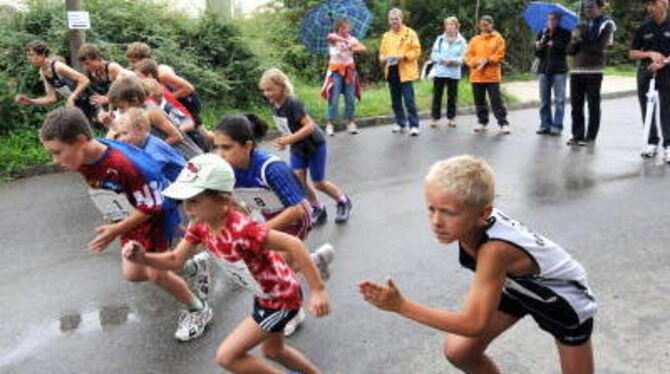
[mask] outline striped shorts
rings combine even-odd
[[[283,331],[288,322],[298,314],[299,309],[290,310],[265,308],[260,305],[256,299],[254,299],[254,308],[252,317],[256,323],[260,326],[261,329],[267,332],[274,333]]]

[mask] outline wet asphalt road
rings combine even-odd
[[[309,319],[289,342],[302,350],[327,373],[456,373],[441,356],[443,334],[368,306],[359,297],[354,283],[365,278],[380,280],[391,274],[407,297],[438,307],[454,310],[461,305],[471,274],[458,266],[456,246],[442,246],[432,238],[423,203],[421,181],[432,161],[467,152],[489,160],[497,174],[497,207],[566,247],[586,268],[600,306],[593,339],[598,373],[664,373],[670,363],[670,323],[668,319],[670,284],[668,249],[670,210],[670,171],[659,161],[643,161],[638,157],[641,134],[638,105],[634,98],[605,101],[601,136],[595,148],[568,149],[563,138],[536,137],[537,110],[510,112],[513,135],[499,138],[494,130],[482,136],[470,133],[475,117],[461,117],[458,129],[426,129],[418,139],[391,134],[388,126],[366,129],[355,137],[340,133],[331,141],[329,175],[351,195],[356,208],[348,225],[336,226],[332,221],[312,233],[309,244],[331,241],[338,252],[328,288],[334,302],[334,314],[322,320]],[[218,343],[251,309],[251,296],[231,289],[219,276],[211,299],[216,311],[212,326],[197,342],[179,343],[173,339],[178,306],[151,284],[130,284],[121,278],[118,244],[97,256],[84,249],[100,219],[77,174],[63,173],[27,179],[0,185],[0,236],[2,240],[2,277],[0,281],[0,373],[220,373],[213,360]],[[532,319],[524,320],[493,344],[489,351],[508,373],[559,373],[557,354],[551,337],[537,329]]]

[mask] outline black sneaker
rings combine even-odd
[[[587,143],[583,140],[578,140],[574,138],[571,138],[566,144],[569,146],[585,146]]]
[[[320,208],[314,207],[312,209],[312,224],[315,226],[320,226],[326,223],[327,219],[327,214],[326,207],[324,206]]]
[[[348,220],[351,213],[353,206],[351,200],[346,196],[346,202],[337,202],[337,212],[335,222],[339,224],[346,223]]]
[[[536,131],[536,134],[541,135],[547,135],[551,134],[551,133],[550,129],[544,128],[543,128]]]

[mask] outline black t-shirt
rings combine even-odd
[[[301,121],[307,114],[302,103],[294,97],[289,97],[279,108],[274,107],[275,114],[274,119],[278,130],[284,135],[290,135],[300,130],[302,126]],[[306,138],[298,142],[291,145],[290,149],[292,154],[302,157],[308,157],[320,146],[325,143],[325,137],[317,125],[315,131]]]
[[[636,32],[632,45],[632,50],[649,51],[653,51],[658,52],[665,56],[670,56],[670,16],[664,23],[659,26],[655,21],[650,20],[643,24]],[[640,64],[640,70],[646,70],[651,63],[651,59],[643,59]],[[660,71],[666,74],[670,71],[667,66]]]

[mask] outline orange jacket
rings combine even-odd
[[[505,57],[506,45],[504,38],[496,30],[492,33],[488,34],[480,34],[471,39],[465,55],[465,61],[470,69],[470,81],[473,83],[496,83],[502,81],[502,63]],[[482,59],[487,59],[488,63],[480,70],[477,71],[478,61]]]

